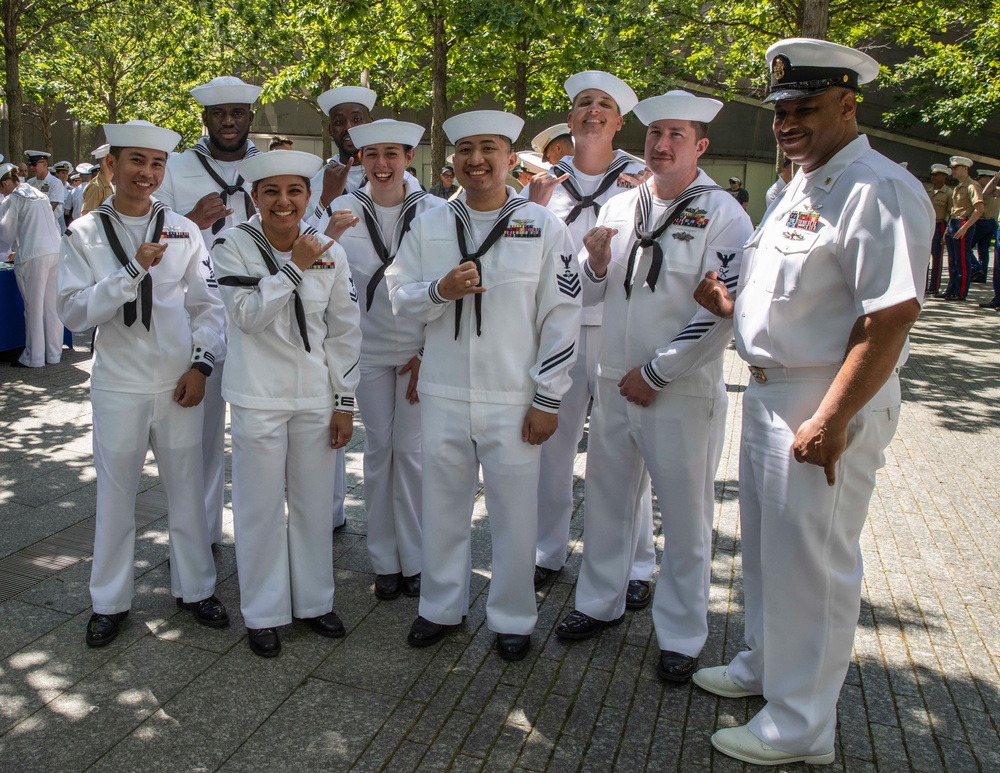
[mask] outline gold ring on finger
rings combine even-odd
[[[467,279],[465,282],[465,287],[468,288],[472,286],[472,281]]]

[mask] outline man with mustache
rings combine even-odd
[[[753,374],[743,398],[739,481],[746,649],[726,665],[699,670],[693,681],[707,691],[730,699],[762,694],[767,703],[746,725],[719,729],[711,744],[724,754],[752,764],[778,765],[800,761],[816,765],[833,763],[837,700],[848,668],[859,613],[863,568],[859,541],[883,453],[898,423],[899,395],[895,373],[906,358],[907,334],[921,309],[934,217],[929,197],[915,177],[873,149],[857,128],[857,90],[878,76],[879,66],[869,55],[832,43],[804,38],[779,41],[767,50],[771,78],[767,102],[774,103],[774,133],[780,149],[800,168],[746,244],[735,301],[715,272],[708,272],[695,294],[698,301],[720,316],[733,318],[737,350]]]

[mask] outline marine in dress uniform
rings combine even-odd
[[[971,160],[965,157],[951,156],[950,161],[951,172],[956,181],[952,194],[952,207],[946,235],[946,241],[949,257],[949,282],[943,297],[949,301],[966,301],[973,268],[973,252],[975,228],[976,222],[982,217],[984,210],[982,190],[977,182],[970,177]]]
[[[46,195],[50,201],[55,222],[61,229],[66,225],[63,221],[63,204],[65,200],[65,184],[48,169],[48,160],[51,154],[43,151],[27,150],[23,152],[28,160],[28,165],[35,174],[25,182]]]
[[[388,601],[402,594],[419,597],[421,564],[421,423],[417,388],[424,323],[393,314],[384,277],[415,217],[445,202],[421,190],[418,181],[405,171],[424,132],[417,124],[384,119],[349,129],[354,145],[361,150],[361,163],[368,181],[362,188],[333,200],[318,223],[320,231],[337,240],[345,252],[360,299],[362,342],[360,366],[359,410],[365,426],[364,465],[364,491],[367,520],[367,549],[375,574],[375,596]]]
[[[216,354],[224,350],[222,303],[216,290],[209,288],[200,269],[207,253],[194,224],[150,197],[161,181],[167,157],[181,137],[144,121],[104,126],[105,133],[115,153],[109,158],[119,182],[116,196],[73,223],[61,243],[57,308],[65,325],[76,332],[99,327],[91,379],[94,453],[97,476],[97,521],[90,588],[94,612],[87,626],[86,644],[99,647],[113,640],[132,603],[135,530],[135,497],[148,446],[152,446],[167,495],[171,588],[179,606],[192,610],[198,622],[212,627],[229,625],[225,608],[214,596],[216,575],[205,518],[201,452],[202,416],[201,402]]]
[[[278,150],[249,158],[239,164],[238,173],[253,185],[253,195],[260,214],[222,233],[212,247],[229,324],[231,358],[224,375],[223,394],[232,406],[233,505],[241,604],[251,650],[262,657],[276,657],[281,648],[275,627],[289,624],[293,617],[307,620],[315,632],[334,639],[344,635],[345,627],[335,611],[332,545],[332,478],[337,451],[351,439],[361,339],[356,294],[343,250],[302,221],[308,205],[310,177],[323,165],[320,158],[304,152]]]
[[[744,244],[752,231],[750,219],[737,202],[698,168],[698,160],[708,147],[708,124],[723,106],[719,101],[674,91],[639,102],[634,112],[648,128],[644,153],[653,177],[634,191],[615,197],[602,208],[597,227],[585,237],[584,303],[604,302],[603,343],[598,361],[597,396],[592,414],[584,506],[584,547],[574,611],[554,629],[559,638],[585,639],[622,620],[626,603],[625,592],[632,557],[641,534],[638,504],[648,475],[658,493],[664,532],[664,554],[653,605],[653,619],[661,654],[656,672],[668,682],[689,681],[707,637],[715,476],[723,446],[727,400],[722,371],[723,353],[732,337],[732,324],[701,307],[692,297],[706,271],[722,272],[726,286],[735,291]]]
[[[358,149],[350,138],[349,129],[373,121],[370,112],[377,99],[377,93],[368,88],[356,86],[344,86],[327,90],[316,99],[323,114],[329,116],[331,137],[338,151],[338,155],[330,159],[311,181],[312,191],[310,202],[309,218],[314,224],[321,218],[326,207],[337,197],[360,188],[365,183],[365,175],[358,158]]]
[[[107,160],[107,157],[110,147],[107,143],[95,149],[92,154],[98,163],[98,168],[91,180],[87,184],[83,193],[83,215],[98,207],[114,193],[113,172]]]
[[[1000,198],[996,197],[995,193],[990,196],[983,195],[984,212],[981,218],[976,222],[975,235],[975,247],[978,258],[972,281],[978,283],[985,283],[989,272],[990,256],[990,249],[997,230],[997,216],[1000,209]],[[983,189],[997,173],[987,169],[978,169],[977,174],[977,182]]]
[[[931,246],[931,257],[926,289],[926,294],[935,295],[939,292],[943,265],[942,259],[949,216],[952,206],[952,189],[945,184],[950,171],[949,167],[944,164],[933,164],[931,168],[931,177],[932,189],[928,192],[930,197],[935,214],[935,221]]]
[[[1000,238],[998,238],[994,246],[994,272],[992,281],[994,294],[992,299],[988,302],[979,304],[982,308],[1000,309],[1000,277],[997,276],[997,271],[996,267],[1000,264]],[[989,180],[983,188],[983,192],[984,200],[988,200],[997,196],[998,192],[998,183],[1000,183],[1000,171]]]
[[[492,577],[486,609],[488,628],[497,634],[497,651],[503,659],[518,660],[526,656],[537,617],[533,578],[540,445],[555,431],[560,401],[570,384],[569,372],[575,358],[581,293],[576,254],[566,227],[549,211],[518,196],[504,183],[517,158],[511,147],[524,125],[519,117],[496,111],[475,111],[448,118],[443,127],[455,151],[455,169],[464,190],[457,199],[417,216],[386,276],[395,313],[427,324],[419,384],[423,439],[423,558],[419,615],[407,638],[413,646],[429,646],[462,621],[468,610],[471,518],[478,471],[481,464],[493,546]]]
[[[740,501],[746,649],[727,665],[697,671],[693,681],[708,691],[731,698],[762,694],[767,703],[746,725],[718,730],[711,739],[716,749],[739,760],[764,765],[833,763],[837,700],[848,668],[860,603],[862,560],[859,542],[882,453],[894,430],[893,397],[883,392],[905,355],[907,332],[919,313],[930,248],[934,209],[917,179],[877,152],[857,132],[855,90],[878,75],[878,64],[865,54],[825,41],[793,39],[776,43],[767,50],[771,78],[768,100],[775,103],[774,132],[780,148],[801,168],[746,244],[735,303],[724,284],[711,273],[696,293],[699,300],[720,314],[734,313],[736,347],[754,374],[744,395],[740,466]]]
[[[548,208],[568,225],[577,255],[581,255],[583,236],[595,225],[601,208],[615,196],[633,189],[646,166],[629,155],[613,148],[614,136],[621,127],[624,117],[638,101],[632,89],[616,76],[600,71],[577,72],[564,85],[572,106],[567,123],[575,136],[575,154],[556,163],[547,174],[540,174],[520,195]],[[543,446],[538,501],[539,529],[536,550],[535,582],[538,589],[552,579],[565,564],[573,506],[573,466],[591,398],[596,394],[597,357],[601,347],[602,302],[583,309],[579,337],[579,356],[571,373],[572,387],[562,400],[558,428],[552,439]],[[639,541],[627,588],[629,609],[641,609],[651,602],[649,583],[655,566],[651,499],[648,483],[640,500],[642,537]],[[601,438],[591,434],[587,444],[601,442]]]
[[[14,267],[15,279],[24,304],[25,347],[18,360],[12,362],[14,366],[37,367],[60,362],[63,342],[63,327],[56,311],[56,289],[60,232],[51,216],[51,206],[47,196],[35,188],[19,181],[16,165],[4,163],[0,168],[0,192],[4,197],[0,207],[0,254],[8,254],[15,246]]]
[[[261,153],[248,138],[254,114],[252,108],[262,89],[232,76],[220,76],[191,90],[191,95],[202,107],[202,121],[208,132],[193,147],[169,158],[163,184],[155,196],[174,211],[183,213],[198,226],[208,250],[221,230],[248,221],[256,212],[249,189],[251,184],[239,174],[238,167],[241,162]],[[204,405],[203,459],[206,503],[205,508],[212,544],[222,542],[225,476],[224,468],[226,403],[222,395],[225,359],[217,356],[214,370],[206,385]],[[207,255],[203,271],[209,285],[217,288],[215,272]]]

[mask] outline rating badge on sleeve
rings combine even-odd
[[[571,253],[570,255],[560,255],[560,258],[564,265],[564,269],[562,273],[558,274],[556,278],[558,287],[560,292],[572,298],[577,297],[581,291],[581,283],[578,272],[573,270],[571,266],[576,257]]]

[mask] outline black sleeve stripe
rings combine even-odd
[[[653,385],[658,388],[663,388],[669,383],[660,377],[652,368],[650,363],[646,363],[642,368],[642,372]]]

